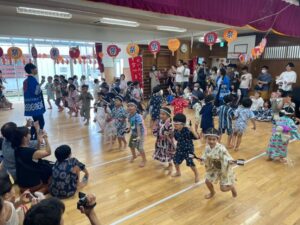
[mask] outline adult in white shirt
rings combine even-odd
[[[190,74],[190,70],[187,64],[188,63],[183,63],[184,68],[183,72],[183,76],[182,80],[183,84],[183,89],[184,89],[188,86]]]
[[[279,89],[282,89],[283,93],[283,97],[287,96],[288,94],[292,92],[293,86],[296,83],[297,79],[297,75],[295,71],[293,71],[294,66],[295,67],[293,63],[292,64],[291,62],[286,65],[286,71],[281,73],[281,75],[276,79],[276,83],[279,87]]]
[[[120,76],[120,85],[119,85],[121,92],[121,94],[125,94],[127,89],[127,81],[125,80],[125,76],[126,75],[122,74]]]
[[[251,90],[252,82],[252,74],[248,72],[248,67],[246,66],[242,68],[242,74],[240,79],[241,79],[240,85],[240,89],[242,94],[242,98],[247,97],[248,97],[249,93],[250,88]]]
[[[183,83],[183,70],[184,72],[183,60],[179,59],[181,60],[178,60],[178,64],[177,64],[178,66],[176,70],[175,82],[176,84],[180,84],[182,87]]]

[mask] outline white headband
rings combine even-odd
[[[172,115],[167,111],[163,109],[161,109],[159,110],[169,115],[170,116]]]
[[[210,136],[219,137],[217,138],[221,137],[217,134],[206,134],[203,136],[208,137],[206,136]]]

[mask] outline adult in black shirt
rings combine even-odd
[[[207,64],[204,60],[200,66],[199,73],[198,71],[197,81],[200,85],[200,87],[203,91],[205,94],[206,90],[206,81],[208,74],[209,76],[209,71],[207,67]]]

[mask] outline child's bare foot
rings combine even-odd
[[[287,162],[286,158],[281,158],[278,160],[282,163],[287,163]]]
[[[143,168],[146,164],[146,161],[142,161],[139,165],[139,167]]]
[[[232,193],[232,197],[235,198],[237,197],[237,193],[234,187],[231,191]]]
[[[132,156],[131,160],[130,158],[130,163],[133,163],[134,161],[137,157],[138,156]]]
[[[211,193],[205,195],[205,199],[211,199],[215,194],[215,192],[211,192]]]
[[[180,172],[176,172],[171,175],[173,177],[177,177],[181,176],[181,173]]]

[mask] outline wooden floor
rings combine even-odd
[[[229,193],[221,193],[217,187],[217,194],[212,200],[206,200],[202,197],[208,192],[203,182],[204,170],[202,165],[197,165],[202,179],[199,185],[194,186],[192,173],[186,166],[182,164],[182,176],[178,178],[172,178],[164,174],[163,166],[152,160],[154,141],[149,129],[145,144],[148,161],[147,167],[140,169],[138,165],[139,160],[133,164],[129,163],[129,149],[108,151],[101,145],[102,139],[95,124],[85,127],[79,118],[69,118],[67,113],[59,113],[55,110],[45,112],[46,128],[49,135],[49,139],[53,150],[61,144],[68,144],[72,147],[73,155],[86,164],[91,174],[89,183],[82,191],[96,194],[98,204],[95,210],[103,224],[118,224],[139,225],[143,224],[160,225],[198,225],[202,224],[209,225],[247,225],[254,224],[265,225],[269,224],[276,225],[285,225],[300,224],[300,178],[299,174],[300,152],[300,142],[292,142],[289,147],[289,164],[285,165],[272,162],[267,162],[261,154],[265,151],[271,131],[271,125],[267,123],[259,123],[256,131],[249,129],[245,135],[239,153],[231,152],[234,158],[242,158],[250,160],[245,166],[236,168],[238,197],[234,200]],[[64,201],[66,205],[66,212],[64,216],[66,225],[88,225],[87,219],[76,210],[76,197]],[[22,104],[15,104],[15,109],[11,111],[0,111],[0,125],[8,121],[13,121],[21,125],[25,122]],[[195,143],[198,156],[205,147],[200,140]],[[186,110],[187,115],[193,115],[191,111]],[[53,155],[50,159],[54,159]]]

